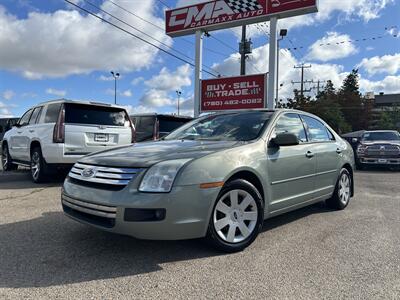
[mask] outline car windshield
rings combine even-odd
[[[259,137],[263,129],[270,119],[273,113],[271,112],[259,111],[261,112],[243,112],[214,115],[203,117],[186,124],[163,139],[168,140],[201,140],[224,141],[246,141],[253,140]]]
[[[400,140],[400,136],[399,133],[395,132],[370,132],[364,134],[363,139],[365,141],[375,141],[379,140],[381,141],[385,140],[394,141],[398,141]]]

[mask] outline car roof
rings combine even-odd
[[[391,132],[398,133],[398,131],[394,130],[368,130],[370,131],[365,131],[365,133],[380,133]]]
[[[140,113],[136,114],[130,114],[131,117],[143,117],[158,116],[174,118],[185,119],[193,119],[193,117],[187,116],[175,115],[171,114],[167,114],[149,113]]]
[[[69,103],[78,104],[91,105],[100,106],[113,107],[125,109],[124,107],[112,104],[101,102],[92,101],[82,100],[73,100],[67,99],[61,98],[63,99],[58,99],[42,102],[36,105],[37,106],[52,104],[61,103]]]

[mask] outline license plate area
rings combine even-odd
[[[97,133],[95,134],[94,135],[94,141],[96,142],[100,142],[104,143],[105,142],[109,142],[109,135],[107,134],[101,133]]]
[[[381,163],[387,163],[387,159],[378,159],[378,162]]]

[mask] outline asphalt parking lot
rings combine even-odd
[[[180,299],[213,299],[217,298],[270,299],[400,299],[400,173],[377,170],[371,170],[356,173],[356,196],[345,211],[332,211],[319,204],[266,221],[262,232],[254,244],[242,253],[227,255],[216,252],[199,240],[173,242],[136,240],[132,238],[105,233],[69,220],[61,211],[59,198],[62,179],[43,185],[32,184],[26,172],[0,173],[0,299],[38,299],[42,298],[61,299],[169,298]]]

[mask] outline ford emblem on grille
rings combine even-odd
[[[385,150],[385,146],[380,146],[380,150]]]
[[[95,169],[91,168],[85,168],[82,172],[81,174],[83,176],[81,177],[90,178],[94,177],[95,173]]]

